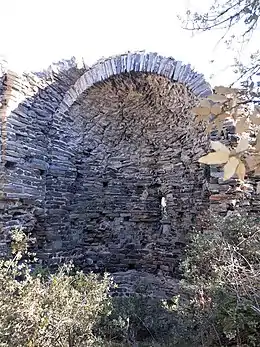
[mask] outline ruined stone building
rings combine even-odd
[[[1,253],[5,253],[9,230],[16,227],[23,227],[37,238],[36,247],[38,257],[51,265],[70,259],[86,271],[111,272],[120,284],[119,289],[122,293],[136,291],[145,286],[159,296],[166,295],[174,290],[175,280],[178,276],[178,264],[185,242],[185,236],[197,222],[197,217],[211,205],[216,206],[219,212],[225,213],[234,201],[232,194],[221,200],[221,194],[228,189],[217,169],[210,171],[198,164],[198,158],[208,150],[209,141],[201,124],[196,124],[190,109],[196,104],[197,98],[212,93],[209,84],[205,82],[203,75],[194,72],[189,65],[152,53],[141,52],[121,55],[100,61],[90,68],[79,68],[74,60],[60,62],[43,73],[26,73],[18,75],[6,69],[3,64],[0,73],[1,150],[0,211],[1,233]],[[250,200],[238,202],[251,211],[259,209],[259,200],[253,192]]]

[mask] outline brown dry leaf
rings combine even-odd
[[[239,161],[239,164],[236,169],[236,173],[238,177],[241,181],[244,181],[245,173],[246,173],[246,169],[244,163],[241,161]]]
[[[210,110],[211,106],[211,105],[208,99],[204,98],[202,99],[200,99],[200,107],[207,108],[209,108]]]
[[[233,176],[236,172],[236,170],[239,164],[239,160],[235,157],[231,157],[225,165],[224,168],[224,180],[227,180]]]
[[[200,158],[199,161],[200,163],[209,164],[207,165],[216,164],[223,164],[227,162],[229,158],[229,154],[228,152],[218,151],[216,152],[210,153],[207,155]]]
[[[200,116],[208,116],[210,113],[210,108],[206,107],[193,107],[191,111],[197,115]]]
[[[227,147],[219,141],[211,141],[211,146],[213,150],[217,151],[228,152],[226,153],[230,154],[230,151],[228,147]]]
[[[236,133],[240,134],[249,130],[249,124],[247,120],[247,117],[242,117],[244,118],[241,118],[237,121],[236,126]]]
[[[236,153],[239,153],[244,151],[248,149],[249,145],[248,139],[246,138],[241,138],[236,148]]]
[[[223,95],[219,94],[213,94],[207,97],[207,98],[212,101],[216,102],[223,103],[227,101],[227,97]]]
[[[214,104],[211,108],[210,112],[214,115],[220,115],[222,111],[222,109],[221,105],[217,104]]]
[[[232,94],[237,92],[238,90],[239,89],[230,88],[222,86],[216,86],[214,89],[217,94]]]
[[[210,113],[210,108],[208,107],[193,107],[191,111],[199,116],[208,116]]]

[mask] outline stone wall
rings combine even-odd
[[[75,60],[62,62],[42,73],[18,76],[9,71],[4,71],[0,80],[0,94],[2,99],[1,116],[1,185],[0,218],[2,235],[1,240],[2,254],[6,251],[9,230],[16,226],[23,226],[36,237],[36,250],[41,260],[53,265],[71,259],[86,271],[111,272],[120,284],[118,291],[124,293],[141,290],[146,286],[156,296],[165,296],[173,293],[177,289],[178,266],[185,240],[186,233],[195,226],[202,212],[207,211],[210,205],[222,214],[246,201],[238,197],[235,180],[223,184],[221,174],[215,169],[205,174],[205,168],[198,165],[198,158],[208,150],[209,142],[201,125],[196,124],[190,110],[200,96],[208,95],[211,91],[203,76],[191,70],[190,66],[152,53],[142,53],[128,54],[100,61],[92,67],[82,69],[76,66]],[[259,206],[255,189],[257,182],[253,180],[251,196],[247,199],[247,210],[252,211]],[[231,132],[224,141],[233,141]]]
[[[55,233],[56,257],[50,252],[51,260],[58,260],[59,256],[65,256],[64,249],[68,251],[67,256],[72,257],[85,268],[100,271],[108,270],[109,272],[135,270],[176,276],[177,264],[182,248],[185,243],[185,234],[191,227],[198,213],[209,206],[203,190],[204,170],[199,167],[197,160],[206,149],[207,139],[202,129],[195,125],[189,110],[195,99],[193,94],[181,84],[173,83],[162,77],[145,74],[133,74],[129,76],[116,76],[91,88],[81,95],[77,105],[72,106],[62,123],[58,139],[60,152],[55,151],[49,171],[52,175],[47,183],[47,202],[49,208],[45,229],[52,233],[54,224],[56,230],[63,230],[60,234]]]
[[[53,116],[68,88],[83,73],[72,67],[67,73],[64,69],[61,77],[59,72],[50,79],[47,73],[45,78],[39,77],[35,74],[25,74],[21,76],[7,70],[4,76],[2,87],[1,128],[1,187],[0,218],[2,239],[1,248],[4,253],[9,235],[8,231],[15,227],[22,227],[37,234],[39,243],[43,232],[41,225],[46,213],[45,199],[46,191],[46,178],[49,165],[48,146],[53,128]]]

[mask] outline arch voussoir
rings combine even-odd
[[[64,97],[60,105],[59,111],[64,112],[69,109],[72,104],[79,98],[82,93],[97,83],[104,81],[113,76],[128,73],[135,72],[155,74],[165,77],[174,82],[179,82],[184,84],[198,96],[208,96],[211,92],[210,85],[205,80],[203,74],[199,74],[192,69],[190,64],[184,64],[180,61],[176,61],[173,57],[164,57],[155,53],[138,52],[125,54],[112,57],[99,61],[85,71],[76,82],[68,91]]]

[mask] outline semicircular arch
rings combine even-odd
[[[156,53],[137,52],[135,53],[131,53],[123,54],[100,60],[92,66],[88,68],[69,90],[66,93],[60,105],[59,112],[64,112],[70,108],[71,106],[80,96],[84,92],[95,84],[106,80],[113,76],[128,73],[135,72],[155,74],[166,77],[173,82],[179,82],[185,84],[196,96],[208,96],[211,92],[211,87],[205,80],[204,75],[198,73],[192,69],[190,64],[184,64],[180,61],[176,61],[173,57],[164,57]]]

